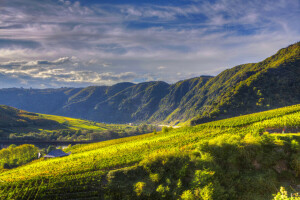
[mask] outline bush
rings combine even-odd
[[[194,200],[195,198],[192,191],[190,190],[186,190],[186,192],[185,190],[181,196],[181,199],[184,200]]]
[[[134,191],[136,192],[137,196],[141,196],[141,194],[142,194],[145,187],[146,187],[146,183],[144,182],[137,182],[134,186]]]
[[[275,196],[274,194],[274,199],[272,200],[300,200],[300,197],[298,193],[294,194],[291,194],[290,198],[288,195],[288,193],[283,186],[282,188],[281,186],[280,191],[281,192],[278,192]]]

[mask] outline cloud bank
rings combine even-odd
[[[233,0],[200,1],[177,1],[171,2],[153,1],[146,3],[139,1],[128,3],[121,1],[94,3],[87,1],[76,1],[52,0],[46,1],[30,0],[26,1],[18,0],[4,0],[0,9],[0,87],[56,87],[67,86],[108,85],[124,81],[138,82],[156,80],[164,80],[171,83],[183,79],[201,75],[215,75],[227,68],[243,63],[259,61],[273,54],[279,49],[300,40],[299,16],[300,4],[298,0],[237,1]]]

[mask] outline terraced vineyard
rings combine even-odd
[[[299,190],[300,180],[300,104],[288,107],[212,122],[192,127],[186,127],[160,132],[84,145],[76,145],[64,151],[72,151],[71,155],[67,157],[36,161],[23,166],[0,173],[0,199],[272,199],[272,195],[278,192],[280,186],[285,186],[291,193],[295,193]],[[267,133],[268,129],[281,130],[277,133]],[[293,129],[292,133],[286,132]],[[285,134],[281,133],[285,129]]]

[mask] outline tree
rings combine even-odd
[[[53,145],[49,145],[49,147],[47,149],[47,153],[49,153],[57,148]]]

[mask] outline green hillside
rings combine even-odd
[[[137,84],[129,83],[121,83],[111,86],[92,86],[85,88],[34,89],[19,89],[15,88],[5,89],[0,89],[0,104],[10,105],[17,108],[40,113],[58,115],[91,120],[100,122],[115,123],[129,123],[133,122],[138,123],[143,122],[161,124],[169,124],[174,125],[178,123],[188,122],[193,119],[191,122],[193,125],[210,121],[282,107],[300,103],[300,41],[280,50],[274,55],[260,62],[240,65],[224,71],[215,77],[209,76],[202,76],[180,81],[174,84],[170,84],[160,81],[145,82]]]
[[[45,118],[47,117],[42,117],[39,115],[34,113],[28,112],[11,107],[3,105],[0,105],[0,128],[5,129],[12,128],[10,129],[19,128],[25,128],[30,126],[39,127],[48,127],[55,126],[59,127],[60,124],[56,121]]]
[[[207,99],[204,103],[199,97],[200,101],[195,96],[197,102],[196,105],[201,105],[199,116],[192,120],[192,124],[196,124],[215,119],[226,118],[230,116],[238,116],[236,115],[251,113],[256,111],[267,110],[271,108],[281,107],[299,103],[300,97],[300,42],[280,50],[274,55],[261,62],[238,66],[232,69],[227,70],[223,72],[218,76],[213,79],[207,84],[208,88],[203,88],[203,91],[211,94],[207,95]],[[218,82],[213,80],[219,78]]]
[[[72,151],[71,156],[45,160],[41,159],[26,165],[0,173],[0,198],[5,199],[223,199],[237,199],[248,200],[272,199],[272,195],[279,191],[280,186],[285,186],[289,192],[296,193],[300,188],[300,104],[293,106],[203,124],[192,127],[185,127],[177,129],[164,128],[162,132],[148,134],[85,145],[76,145],[64,151]]]
[[[39,114],[17,109],[9,106],[0,105],[0,139],[20,139],[43,140],[81,140],[100,139],[102,140],[123,137],[130,133],[133,135],[148,132],[154,129],[149,126],[144,127],[144,128],[133,126],[117,124],[108,124],[72,118],[53,115]]]

